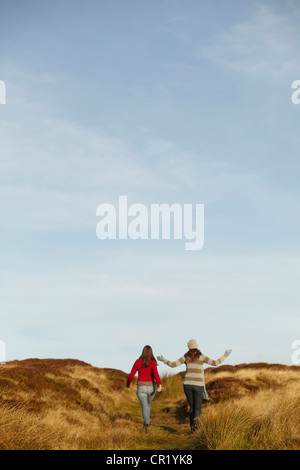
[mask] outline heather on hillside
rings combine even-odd
[[[152,430],[148,436],[143,433],[141,410],[136,395],[134,386],[130,389],[125,388],[127,374],[119,370],[98,368],[77,360],[50,360],[29,359],[22,361],[13,361],[0,366],[0,450],[79,449],[87,450],[150,449],[164,450],[179,449],[189,450],[238,449],[276,449],[281,450],[300,449],[300,396],[299,392],[300,378],[300,367],[260,363],[208,368],[205,373],[210,402],[203,405],[200,429],[192,436],[189,431],[188,408],[182,385],[182,373],[163,377],[163,392],[156,395],[153,403]]]

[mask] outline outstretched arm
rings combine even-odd
[[[213,360],[206,356],[202,355],[202,357],[201,357],[204,363],[208,364],[212,366],[217,366],[221,364],[230,354],[233,351],[231,350],[226,350],[223,356],[222,356],[218,359],[217,360]]]
[[[182,365],[184,362],[185,364],[185,357],[183,356],[176,361],[172,362],[168,360],[162,356],[158,356],[157,358],[158,360],[163,362],[168,365],[168,366],[173,368]]]

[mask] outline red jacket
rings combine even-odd
[[[142,364],[142,359],[137,359],[139,360],[136,360],[128,377],[127,383],[127,387],[129,387],[137,371],[138,373],[138,382],[147,382],[151,384],[156,382],[158,384],[156,385],[161,385],[161,381],[157,370],[157,364],[153,361],[150,360],[148,367],[143,367]]]

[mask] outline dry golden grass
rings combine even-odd
[[[203,406],[200,428],[196,434],[191,435],[189,431],[187,405],[182,385],[182,373],[163,377],[163,392],[156,395],[152,407],[152,433],[146,436],[142,431],[142,416],[134,385],[129,389],[125,389],[126,373],[111,369],[100,369],[79,361],[71,360],[37,360],[14,361],[0,367],[0,450],[62,449],[67,450],[115,450],[154,449],[160,450],[183,449],[187,450],[234,449],[300,449],[300,372],[300,368],[277,365],[259,364],[220,367],[206,370],[207,387],[211,400],[209,404]]]
[[[38,417],[32,415],[26,406],[19,405],[17,406],[8,406],[0,403],[0,450],[21,450],[50,449],[52,448],[53,438],[55,438],[55,433],[52,433],[50,429],[42,425]]]
[[[203,414],[200,429],[197,435],[198,449],[220,450],[292,450],[300,449],[300,433],[299,429],[300,417],[299,385],[286,391],[284,397],[281,390],[277,393],[272,390],[259,392],[252,397],[246,396],[242,398],[218,404],[207,409]]]

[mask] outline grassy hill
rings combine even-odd
[[[129,390],[125,388],[127,375],[120,370],[97,368],[77,360],[28,359],[21,361],[13,361],[0,366],[0,450],[35,449],[104,449],[108,450],[129,449],[173,450],[248,449],[300,449],[300,367],[261,363],[245,364],[206,369],[205,373],[208,393],[211,399],[209,404],[204,404],[199,431],[191,436],[189,429],[187,406],[182,384],[183,373],[162,377],[163,392],[155,397],[152,407],[152,432],[148,435],[143,434],[141,409],[136,394],[135,382]]]

